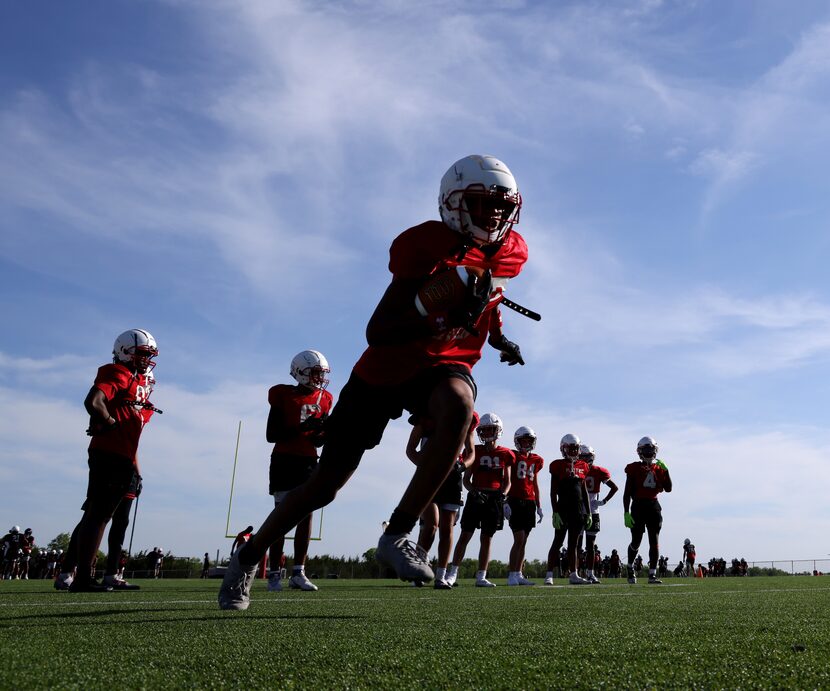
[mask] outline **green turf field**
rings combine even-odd
[[[221,612],[215,603],[219,581],[179,580],[141,581],[141,592],[75,595],[53,591],[51,581],[0,581],[0,645],[5,663],[0,667],[0,688],[370,688],[488,688],[521,689],[587,687],[830,688],[830,577],[763,577],[672,580],[661,586],[608,581],[598,586],[574,586],[477,589],[469,581],[452,591],[415,588],[396,581],[321,581],[319,593],[266,593],[264,581],[256,581],[250,609],[245,613]]]

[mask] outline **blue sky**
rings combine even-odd
[[[757,560],[815,558],[829,554],[830,511],[818,492],[830,483],[825,403],[830,390],[830,311],[827,156],[830,145],[830,14],[824,2],[677,2],[646,0],[614,3],[432,2],[121,1],[5,5],[0,10],[0,410],[0,520],[32,527],[42,543],[76,523],[86,483],[84,395],[117,334],[130,327],[148,328],[160,343],[155,403],[166,412],[146,429],[140,450],[145,481],[134,545],[196,555],[230,547],[224,536],[237,423],[243,424],[231,529],[259,522],[268,510],[266,422],[268,386],[287,381],[290,358],[305,347],[323,350],[330,362],[335,396],[365,345],[364,326],[388,280],[387,247],[400,230],[437,216],[438,181],[451,162],[470,153],[493,153],[511,166],[525,200],[519,228],[530,246],[530,262],[508,294],[545,315],[538,325],[508,311],[505,332],[522,346],[528,366],[507,368],[490,351],[476,368],[480,410],[501,415],[509,441],[518,425],[534,427],[543,457],[556,458],[560,436],[574,432],[593,446],[618,483],[641,435],[656,436],[677,488],[664,498],[663,552],[675,563],[685,536],[697,543],[699,556]],[[319,552],[358,555],[372,545],[412,472],[403,452],[409,428],[398,420],[325,515]],[[627,545],[620,497],[605,508],[600,549]],[[529,539],[528,557],[543,559],[553,534],[547,521]],[[506,561],[510,537],[498,535],[492,556]]]

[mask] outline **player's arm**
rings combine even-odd
[[[628,513],[630,509],[630,505],[635,491],[635,481],[633,475],[626,475],[626,482],[623,495],[623,505],[624,513]]]
[[[287,429],[282,412],[278,406],[271,406],[268,417],[266,429],[266,440],[270,443],[276,443],[278,440],[283,439],[287,436]]]
[[[601,500],[601,505],[605,506],[609,500],[616,494],[618,490],[618,486],[609,478],[603,482],[608,486],[609,490],[608,494]]]
[[[90,389],[84,401],[84,406],[90,417],[90,426],[86,433],[91,435],[103,433],[112,429],[117,423],[116,419],[111,415],[107,406],[107,399],[104,393],[98,388],[93,385]]]
[[[477,492],[476,491],[472,483],[473,469],[472,465],[465,469],[463,477],[463,484],[467,491],[471,493]]]
[[[417,466],[421,456],[421,452],[418,447],[423,437],[423,427],[419,424],[415,424],[412,429],[406,447],[406,454],[408,459]]]
[[[506,464],[505,466],[501,484],[501,493],[506,497],[509,492],[512,482],[512,464]]]
[[[488,343],[494,348],[500,351],[500,362],[506,362],[511,366],[516,364],[525,365],[519,346],[505,337],[502,330],[502,322],[500,308],[497,307],[491,311],[489,330]]]
[[[580,483],[581,492],[583,500],[584,506],[584,515],[588,517],[592,515],[591,509],[590,498],[584,478]]]
[[[551,477],[551,485],[550,496],[552,511],[553,514],[557,513],[558,499],[558,478],[552,474]]]
[[[400,344],[420,339],[432,335],[432,328],[428,319],[420,315],[415,306],[415,297],[423,279],[402,278],[393,278],[378,304],[367,325],[366,336],[368,344],[372,346]]]
[[[667,466],[666,468],[664,464],[663,468],[664,474],[663,483],[663,489],[667,492],[671,492],[673,487],[672,481]]]
[[[471,467],[475,459],[475,428],[471,425],[468,430],[461,456],[461,461],[465,469]]]

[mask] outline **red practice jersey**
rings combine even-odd
[[[135,374],[121,363],[113,363],[100,367],[93,385],[105,395],[108,413],[116,420],[117,424],[113,430],[93,436],[88,449],[110,452],[123,456],[135,461],[139,440],[145,421],[145,412],[140,404],[146,402],[148,393],[147,388],[143,385],[144,375]]]
[[[497,307],[509,279],[518,275],[527,259],[527,246],[522,236],[515,231],[509,232],[503,243],[492,256],[487,256],[477,247],[470,248],[460,262],[458,258],[462,237],[440,221],[428,221],[405,231],[394,240],[390,250],[389,269],[395,279],[425,279],[430,275],[460,265],[491,269],[493,277],[493,291],[488,305],[475,324],[480,335],[476,336],[459,327],[441,335],[395,345],[369,346],[353,369],[364,380],[375,385],[393,385],[405,381],[426,368],[443,364],[457,364],[470,368],[479,360],[492,320],[501,320]]]
[[[272,454],[288,454],[316,458],[319,454],[311,439],[315,432],[302,430],[300,426],[307,418],[328,415],[331,410],[333,402],[332,394],[324,390],[310,390],[294,385],[279,384],[269,388],[268,401],[272,409],[277,408],[280,413],[280,435],[274,446]]]
[[[482,490],[496,490],[501,489],[507,468],[515,463],[514,452],[505,447],[497,446],[491,450],[482,445],[475,445],[475,459],[471,468],[472,475],[471,482],[474,488]]]
[[[647,465],[639,461],[628,464],[625,468],[625,475],[632,477],[634,484],[634,499],[656,499],[657,495],[664,490],[664,486],[666,477],[666,472],[655,464]]]
[[[509,497],[537,501],[538,475],[544,465],[544,461],[542,457],[532,452],[526,455],[514,450],[515,461],[509,493]]]
[[[602,484],[611,478],[611,474],[607,469],[590,463],[585,479],[586,488],[593,507],[594,503],[598,499]]]
[[[577,504],[582,501],[582,494],[581,487],[587,475],[589,467],[586,462],[579,460],[573,462],[560,458],[551,463],[549,469],[551,476],[552,491],[555,491],[560,503],[572,503]]]

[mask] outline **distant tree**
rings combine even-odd
[[[60,533],[48,543],[48,550],[56,550],[61,549],[65,552],[68,548],[71,537],[69,533]]]

